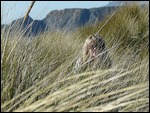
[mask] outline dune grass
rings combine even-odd
[[[1,111],[32,111],[51,111],[55,112],[74,111],[98,111],[111,112],[115,111],[118,112],[149,111],[149,13],[148,8],[140,8],[139,6],[133,5],[134,6],[124,7],[119,10],[105,26],[100,33],[106,42],[107,49],[113,62],[113,67],[109,69],[89,71],[88,68],[82,72],[77,74],[73,73],[76,60],[77,59],[85,40],[88,35],[96,33],[108,18],[106,17],[103,21],[92,26],[80,28],[76,33],[60,31],[46,33],[35,37],[22,37],[22,35],[14,36],[9,35],[9,31],[2,31],[1,36]]]

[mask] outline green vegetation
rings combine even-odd
[[[106,42],[106,45],[109,51],[110,56],[113,61],[113,67],[109,69],[93,71],[86,70],[81,73],[75,74],[73,73],[74,69],[73,68],[80,52],[86,37],[97,32],[99,29],[109,17],[105,18],[103,21],[92,26],[80,28],[77,32],[72,33],[60,32],[51,32],[40,35],[32,39],[30,38],[23,38],[22,34],[13,37],[7,32],[2,31],[1,36],[1,110],[4,111],[72,111],[116,111],[118,112],[149,111],[149,85],[148,87],[149,79],[149,11],[148,7],[142,9],[138,6],[134,5],[133,6],[123,7],[117,12],[100,32],[100,34]]]

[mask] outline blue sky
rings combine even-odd
[[[110,2],[108,1],[37,1],[34,5],[29,15],[34,19],[35,19],[39,20],[44,18],[50,11],[58,9],[57,10],[68,8],[91,8],[104,6],[108,4]],[[13,20],[21,17],[25,14],[27,10],[30,5],[31,1],[1,1],[1,15],[2,19],[1,23],[4,24],[4,23],[7,24],[9,23]]]

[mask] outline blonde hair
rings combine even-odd
[[[83,51],[82,56],[84,61],[86,61],[90,56],[90,50],[92,47],[96,47],[97,48],[97,52],[99,53],[103,51],[105,48],[105,43],[103,39],[101,37],[93,35],[90,35],[86,40],[83,47]]]
[[[104,66],[104,68],[107,67],[105,68],[109,67],[108,68],[110,67],[112,63],[111,60],[108,55],[108,52],[105,52],[104,51],[106,50],[105,46],[105,42],[101,37],[93,35],[90,35],[85,41],[85,42],[82,49],[82,53],[80,57],[77,61],[75,67],[76,68],[80,66],[82,64],[86,62],[89,64],[86,66],[92,66],[93,68],[93,65],[95,69],[97,68],[101,68],[101,66]],[[103,51],[104,53],[103,54],[99,54],[102,53]]]

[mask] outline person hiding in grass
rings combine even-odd
[[[80,58],[79,56],[79,60],[78,58],[75,65],[75,71],[84,70],[85,68],[88,69],[92,70],[99,69],[107,69],[111,67],[112,65],[112,61],[109,56],[108,53],[108,51],[106,51],[105,42],[100,36],[92,35],[90,35],[86,40],[83,46],[82,52]]]

